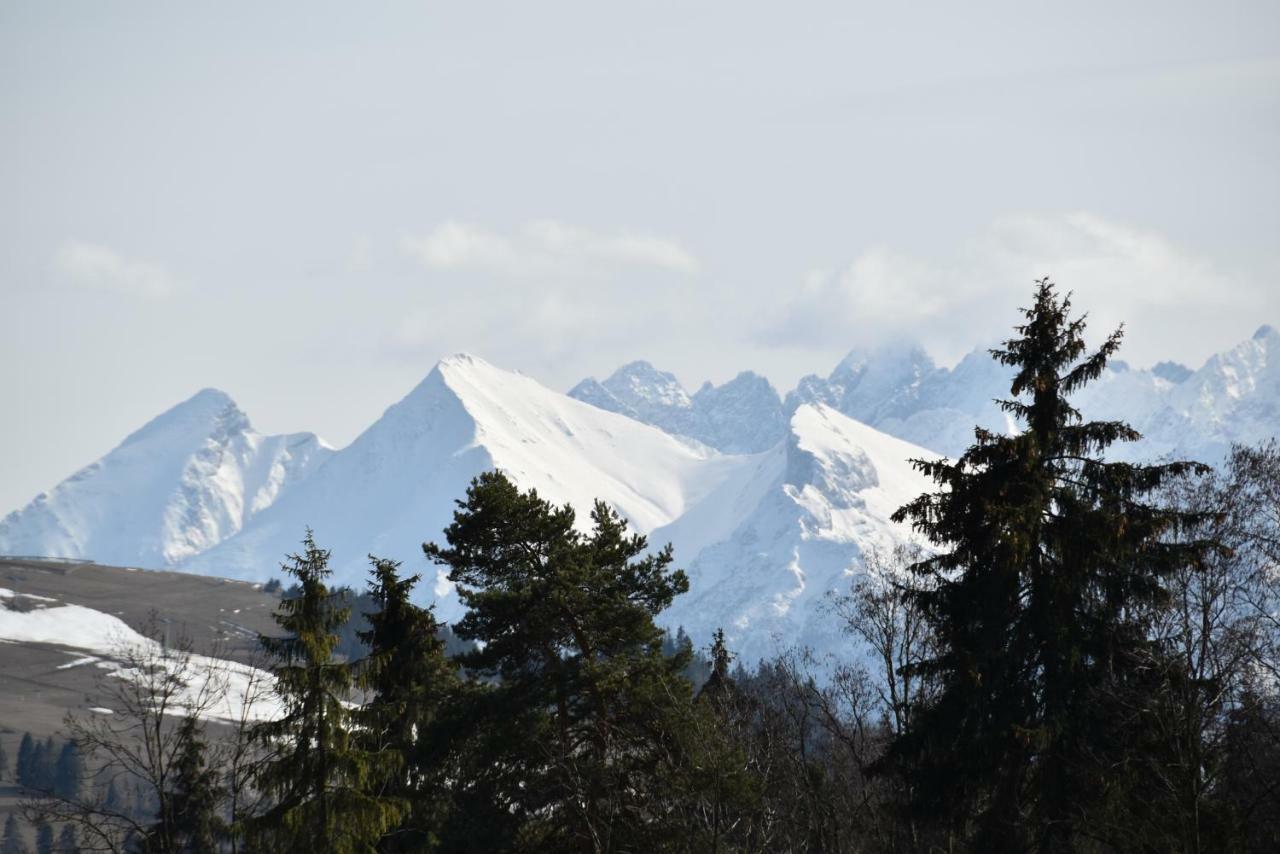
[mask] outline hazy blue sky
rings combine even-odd
[[[467,350],[561,388],[639,357],[676,372],[689,387],[752,367],[786,390],[802,372],[826,372],[850,348],[910,334],[946,361],[1006,331],[1036,276],[1051,272],[1100,323],[1130,322],[1125,357],[1142,366],[1166,357],[1194,363],[1280,317],[1280,5],[1270,2],[753,3],[749,2],[139,3],[6,0],[0,17],[0,514],[109,450],[131,429],[205,385],[227,390],[264,432],[313,430],[342,446],[448,353]]]

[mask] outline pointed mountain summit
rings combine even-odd
[[[205,389],[145,424],[99,461],[84,468],[0,522],[0,553],[89,559],[112,564],[166,567],[205,550],[238,532],[252,518],[298,484],[332,452],[312,433],[266,437],[253,429],[247,416],[224,391]]]
[[[306,490],[281,501],[236,538],[191,559],[183,566],[194,571],[251,579],[265,579],[276,572],[281,556],[295,549],[306,526],[314,528],[318,541],[333,552],[332,568],[339,583],[358,583],[366,571],[368,553],[414,562],[423,541],[438,538],[472,477],[499,468],[523,488],[533,488],[555,504],[570,503],[578,510],[580,524],[587,525],[593,501],[598,497],[620,511],[642,534],[671,523],[733,472],[738,458],[724,457],[673,437],[653,427],[557,393],[520,374],[502,370],[474,356],[462,355],[442,360],[423,381],[314,475]],[[452,615],[446,602],[441,617]]]
[[[865,550],[910,540],[910,530],[888,519],[898,507],[930,488],[930,483],[911,466],[911,458],[937,458],[932,452],[886,435],[823,404],[802,404],[791,417],[786,440],[767,453],[745,459],[754,461],[680,521],[653,534],[654,541],[672,540],[677,555],[695,555],[687,565],[691,592],[677,600],[663,619],[670,627],[682,625],[695,637],[707,637],[720,627],[747,662],[775,653],[778,645],[809,645],[821,653],[843,644],[838,627],[825,611],[828,593],[847,593],[853,578],[864,571]]]

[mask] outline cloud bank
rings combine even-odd
[[[67,280],[81,286],[149,299],[162,299],[171,296],[177,286],[175,279],[162,267],[148,262],[127,258],[107,247],[79,241],[66,241],[55,252],[53,263],[54,269]]]
[[[428,268],[438,270],[474,270],[516,277],[533,277],[549,275],[599,275],[626,268],[650,268],[684,274],[693,274],[700,268],[697,259],[675,240],[638,233],[604,234],[555,220],[544,219],[528,222],[511,235],[501,234],[479,226],[455,221],[445,222],[421,237],[404,237],[401,242],[402,250]]]
[[[1194,336],[1219,323],[1239,327],[1242,319],[1271,309],[1264,286],[1218,268],[1160,234],[1084,211],[1059,214],[1018,214],[999,217],[948,255],[925,258],[886,246],[869,247],[838,271],[812,269],[775,307],[754,336],[765,347],[808,350],[876,343],[905,337],[924,342],[945,359],[953,359],[974,346],[1007,334],[1016,318],[1014,308],[1028,302],[1032,280],[1046,276],[1076,294],[1077,304],[1091,312],[1093,331],[1098,334],[1123,322],[1135,335],[1126,351],[1142,360],[1185,349],[1176,345],[1183,336]]]

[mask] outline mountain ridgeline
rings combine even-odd
[[[971,443],[975,425],[998,434],[1012,433],[1017,425],[994,401],[1008,395],[1010,371],[977,349],[952,368],[940,367],[919,347],[901,345],[851,353],[826,377],[808,376],[783,397],[764,378],[749,372],[689,394],[673,376],[638,361],[602,381],[584,380],[565,395],[470,355],[448,358],[348,446],[336,451],[312,434],[264,436],[226,394],[207,389],[153,420],[104,457],[0,521],[0,554],[35,554],[266,581],[309,524],[332,550],[336,581],[357,586],[369,553],[411,561],[421,542],[449,524],[454,502],[477,473],[496,469],[551,500],[584,509],[599,497],[655,544],[670,542],[691,586],[661,618],[670,629],[683,625],[699,641],[723,625],[730,643],[748,660],[767,656],[783,641],[828,650],[841,639],[823,608],[865,567],[867,552],[911,540],[910,529],[889,519],[894,509],[929,486],[906,460],[957,456]],[[1258,442],[1274,436],[1280,420],[1280,333],[1265,325],[1251,338],[1193,370],[1169,362],[1141,371],[1114,360],[1079,396],[1078,406],[1092,418],[1127,420],[1144,439],[1112,450],[1115,458],[1150,459],[1168,455],[1217,462],[1232,442]],[[446,622],[462,614],[456,594],[443,575],[422,586]]]

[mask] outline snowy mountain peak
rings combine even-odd
[[[691,551],[697,556],[686,566],[692,583],[688,596],[679,597],[663,620],[670,626],[683,625],[696,637],[707,637],[715,628],[723,628],[732,644],[748,662],[773,653],[778,644],[807,644],[822,652],[840,643],[839,628],[824,613],[828,594],[847,591],[852,578],[864,571],[864,551],[910,538],[910,530],[888,520],[895,509],[932,486],[910,463],[910,459],[936,457],[931,452],[886,435],[827,406],[808,404],[798,407],[788,423],[786,440],[765,454],[741,459],[751,462],[679,522],[654,534],[654,541],[673,540],[678,558]]]
[[[709,447],[728,453],[756,453],[766,450],[781,440],[786,430],[786,422],[780,397],[768,380],[750,371],[741,372],[733,379],[718,387],[707,381],[691,398],[675,377],[641,361],[623,366],[602,383],[592,379],[583,380],[569,392],[569,396],[593,406],[653,425],[671,434],[689,438]]]
[[[229,395],[215,388],[205,388],[151,420],[124,440],[125,446],[134,442],[148,440],[163,434],[182,434],[192,438],[197,435],[225,434],[252,429],[248,418]]]
[[[1194,373],[1191,369],[1180,363],[1165,360],[1156,364],[1150,369],[1153,375],[1175,385],[1184,381]]]
[[[307,433],[267,437],[253,430],[247,417],[226,393],[206,388],[147,423],[99,461],[83,469],[0,522],[0,553],[82,558],[124,565],[167,566],[207,549],[239,531],[247,521],[301,481],[332,452],[317,436]]]
[[[692,404],[686,391],[674,375],[656,369],[648,361],[635,361],[622,366],[601,384],[621,402],[640,412],[656,409],[690,409]]]
[[[1257,329],[1252,337],[1253,340],[1273,339],[1279,337],[1280,335],[1274,327],[1269,324],[1264,324]]]
[[[852,350],[835,366],[828,379],[855,378],[871,372],[881,376],[919,376],[936,369],[934,361],[927,351],[917,343],[906,341],[886,344],[869,350],[858,348]]]

